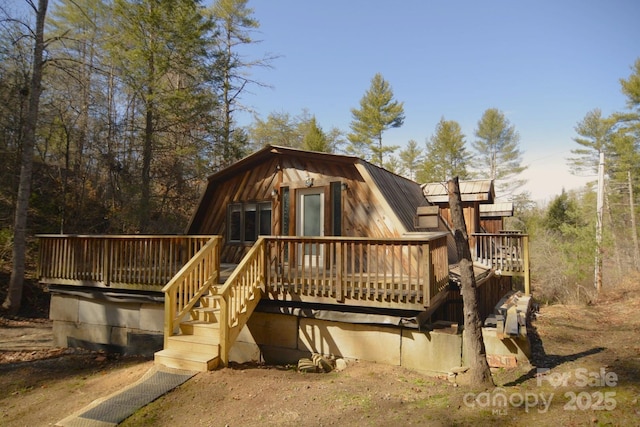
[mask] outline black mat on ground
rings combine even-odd
[[[87,419],[116,424],[120,423],[140,408],[146,405],[176,387],[182,384],[192,377],[196,373],[184,373],[180,374],[157,371],[147,378],[142,380],[139,384],[133,386],[115,395],[94,407],[78,415],[79,418]]]

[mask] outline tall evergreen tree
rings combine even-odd
[[[436,127],[435,134],[429,139],[422,169],[418,175],[420,182],[444,182],[456,176],[462,179],[470,178],[467,169],[470,159],[470,155],[466,148],[465,136],[462,132],[460,126],[456,121],[441,119]]]
[[[575,156],[569,159],[569,164],[573,173],[578,174],[586,172],[591,173],[597,172],[600,153],[605,152],[610,141],[614,123],[611,119],[602,117],[600,109],[594,109],[587,113],[583,119],[575,126],[575,131],[579,136],[572,139],[582,147],[574,149],[570,152]]]
[[[359,109],[351,108],[352,118],[350,126],[352,132],[347,135],[350,144],[347,148],[348,152],[358,155],[368,160],[372,160],[380,166],[384,163],[385,154],[393,153],[398,147],[394,146],[384,146],[382,138],[384,132],[389,129],[401,127],[405,121],[403,103],[395,100],[391,86],[378,72],[371,81],[370,87],[361,99]]]
[[[240,157],[243,148],[233,142],[238,140],[232,137],[234,130],[234,113],[242,108],[240,101],[241,96],[249,84],[263,85],[259,82],[251,79],[248,74],[248,70],[255,67],[268,67],[275,57],[266,55],[262,58],[256,59],[246,59],[240,53],[240,49],[245,46],[257,43],[252,37],[254,31],[259,28],[259,21],[253,17],[253,9],[247,6],[249,0],[216,0],[213,6],[213,15],[220,33],[217,38],[218,46],[216,67],[222,74],[222,90],[220,96],[220,119],[219,136],[217,144],[222,167],[229,165]]]
[[[479,178],[495,180],[498,196],[511,196],[527,181],[517,178],[527,167],[522,165],[521,152],[519,148],[520,137],[515,128],[500,110],[493,108],[486,110],[478,123],[475,132],[476,139],[472,144],[475,154],[474,168]]]
[[[640,114],[640,57],[635,62],[632,68],[633,72],[628,79],[620,79],[623,94],[627,97],[627,107],[636,112],[634,113]]]
[[[138,102],[142,105],[140,114],[135,110],[131,131],[133,137],[140,140],[140,195],[137,210],[138,216],[138,230],[143,233],[149,229],[151,216],[154,209],[153,201],[153,181],[156,158],[163,150],[165,145],[175,140],[179,133],[187,131],[180,124],[192,124],[207,111],[210,101],[200,77],[204,72],[203,65],[207,63],[207,35],[212,25],[203,15],[203,10],[195,0],[116,0],[114,8],[114,27],[110,46],[112,57],[116,59],[118,69],[135,106]]]
[[[399,153],[401,167],[403,172],[406,177],[412,180],[415,180],[421,163],[423,162],[423,151],[418,146],[418,142],[412,139],[408,143],[406,148]]]
[[[306,150],[322,152],[332,152],[332,148],[326,135],[318,125],[314,115],[310,120],[308,124],[308,128],[303,138],[302,144],[302,148]]]

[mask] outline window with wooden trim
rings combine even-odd
[[[248,243],[255,242],[259,235],[268,235],[272,234],[272,206],[271,202],[248,202],[244,203],[235,203],[229,204],[227,209],[228,219],[227,237],[229,243]]]

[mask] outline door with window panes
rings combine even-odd
[[[297,218],[297,234],[300,236],[306,236],[311,237],[324,236],[324,188],[307,188],[298,190],[297,203],[298,201]],[[308,266],[319,266],[323,265],[324,251],[324,245],[308,244],[302,244],[299,250],[299,263]]]

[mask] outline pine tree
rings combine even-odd
[[[235,130],[233,117],[235,112],[242,108],[239,100],[249,85],[254,84],[261,85],[261,83],[250,79],[248,72],[253,67],[269,67],[271,61],[276,57],[268,56],[258,59],[246,59],[239,52],[242,47],[258,43],[253,38],[253,32],[259,28],[260,23],[253,15],[253,9],[247,6],[249,0],[216,0],[213,6],[213,14],[220,32],[217,40],[219,47],[216,53],[218,59],[215,66],[222,75],[222,92],[220,96],[220,110],[221,120],[217,145],[222,161],[220,166],[226,166],[238,159],[237,155],[242,147],[235,146],[232,135]]]
[[[436,126],[436,132],[427,143],[427,149],[422,169],[418,175],[420,182],[444,182],[457,175],[461,179],[466,179],[470,177],[467,169],[470,159],[470,155],[466,148],[465,135],[462,133],[460,125],[455,121],[449,121],[442,118]]]
[[[423,151],[418,147],[418,143],[412,139],[408,143],[406,148],[399,153],[401,168],[405,176],[411,180],[415,180],[421,163],[423,162]]]
[[[610,141],[613,128],[613,121],[609,118],[603,118],[600,109],[594,109],[587,113],[583,119],[575,127],[575,131],[579,136],[572,139],[582,147],[570,151],[575,156],[569,159],[569,163],[572,173],[576,174],[597,172],[600,153],[605,152]]]
[[[157,157],[175,142],[188,148],[181,136],[189,134],[183,129],[186,124],[192,127],[194,123],[207,116],[211,108],[211,101],[207,86],[203,81],[207,60],[208,37],[212,27],[211,21],[203,15],[204,11],[195,0],[116,0],[114,6],[114,17],[109,52],[115,63],[134,107],[140,102],[139,110],[133,111],[130,123],[132,133],[139,143],[140,157],[139,174],[139,202],[137,208],[138,221],[137,228],[141,233],[149,230],[152,212],[163,207],[152,203],[154,186],[160,186],[158,182],[152,182],[157,176],[168,175],[156,173]]]
[[[515,128],[500,110],[493,108],[486,110],[478,123],[475,132],[476,139],[472,145],[476,155],[476,160],[473,164],[479,178],[495,180],[498,196],[512,196],[526,181],[516,177],[525,170],[527,166],[522,166],[521,152],[519,148],[520,137]]]
[[[353,118],[350,125],[352,131],[347,137],[350,143],[346,151],[360,156],[367,160],[371,160],[380,166],[384,164],[384,155],[392,153],[399,147],[395,146],[384,146],[382,138],[384,132],[388,129],[402,127],[404,120],[404,112],[403,103],[395,100],[391,86],[378,72],[371,81],[370,87],[360,101],[360,109],[352,108],[351,112]]]
[[[315,116],[313,116],[308,123],[306,132],[304,135],[302,143],[302,148],[306,150],[312,151],[325,152],[332,152],[331,146],[327,137],[317,123]]]

